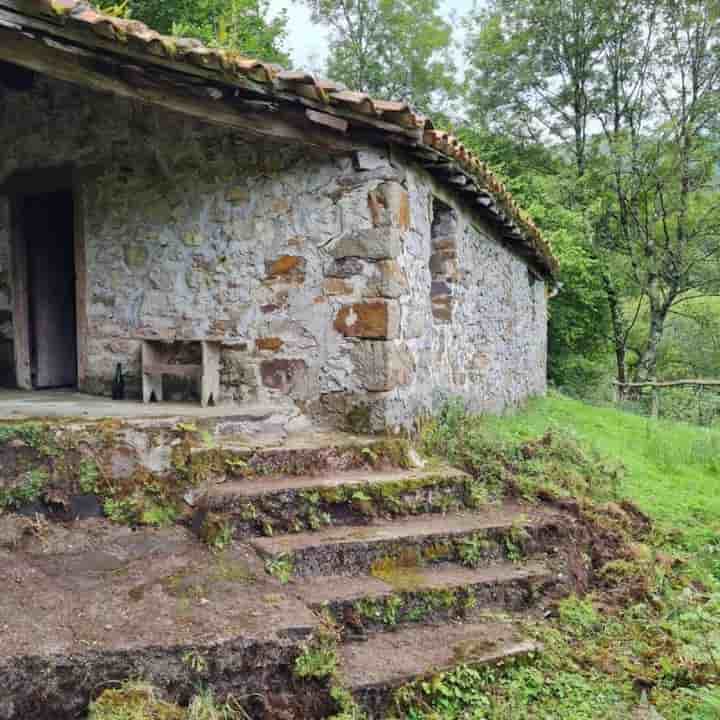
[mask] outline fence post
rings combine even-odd
[[[659,416],[660,394],[660,389],[655,385],[653,385],[652,389],[651,416],[656,420]]]

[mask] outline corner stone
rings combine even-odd
[[[374,339],[393,339],[398,337],[400,326],[400,312],[399,305],[396,301],[378,300],[371,300],[366,302],[347,305],[341,308],[335,319],[335,328],[341,333],[347,337]]]
[[[399,385],[406,385],[411,381],[415,368],[413,357],[407,350],[400,347],[394,342],[382,341],[370,341],[357,344],[351,351],[351,356],[357,377],[367,391],[374,392],[390,391]]]
[[[391,259],[399,257],[402,251],[400,233],[399,229],[394,227],[383,227],[379,228],[371,228],[355,231],[340,238],[331,251],[334,258],[352,257],[365,258],[374,260]]]

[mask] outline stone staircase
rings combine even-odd
[[[11,632],[0,654],[0,684],[9,691],[0,702],[0,720],[41,717],[74,718],[98,689],[128,677],[146,677],[183,703],[198,684],[210,684],[219,692],[254,698],[247,707],[252,717],[325,717],[333,712],[323,681],[302,682],[293,674],[294,660],[329,621],[337,630],[338,681],[343,683],[369,718],[392,718],[393,693],[405,683],[465,664],[499,663],[540,650],[520,629],[521,620],[537,615],[573,587],[572,571],[583,555],[573,518],[553,508],[492,499],[482,482],[453,467],[419,462],[410,448],[400,441],[357,438],[250,448],[228,436],[215,446],[194,449],[183,473],[195,482],[186,494],[188,510],[181,526],[164,530],[128,529],[97,519],[43,529],[37,538],[24,526],[15,540],[9,541],[0,521],[0,581],[11,590],[0,598],[0,624]],[[196,540],[198,535],[217,548],[213,553]],[[291,709],[274,715],[278,703]]]
[[[231,524],[235,540],[252,546],[270,571],[280,567],[289,591],[306,606],[335,623],[340,630],[339,676],[369,718],[390,717],[394,691],[409,682],[464,664],[499,663],[540,650],[538,644],[523,637],[518,624],[569,592],[572,584],[567,558],[580,550],[572,546],[573,520],[560,512],[525,503],[480,501],[482,482],[455,468],[438,464],[411,469],[392,467],[392,456],[381,461],[380,468],[329,470],[321,467],[318,474],[287,473],[222,483],[210,488],[202,511]],[[402,464],[413,462],[403,454]]]

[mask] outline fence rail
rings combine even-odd
[[[631,389],[640,389],[648,387],[652,388],[651,415],[654,419],[659,417],[660,403],[660,390],[664,388],[681,387],[695,387],[701,390],[707,387],[720,387],[720,379],[700,378],[696,379],[686,379],[659,381],[625,382],[613,381],[616,388],[616,402],[619,402],[624,396],[626,390]]]

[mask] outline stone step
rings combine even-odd
[[[382,471],[364,469],[339,471],[318,476],[314,475],[259,477],[212,486],[205,501],[198,504],[203,510],[231,515],[237,538],[260,534],[272,534],[310,530],[334,524],[366,524],[377,516],[388,517],[473,508],[483,485],[461,470],[445,466],[421,470],[402,470],[394,469]]]
[[[301,600],[317,611],[326,610],[344,630],[347,637],[361,636],[369,632],[391,629],[406,623],[429,623],[472,616],[477,611],[499,610],[517,612],[536,605],[543,599],[563,591],[568,577],[542,562],[531,562],[524,565],[500,563],[484,568],[466,568],[448,564],[425,567],[403,568],[379,577],[368,575],[355,577],[329,576],[304,579],[298,594]]]
[[[348,643],[340,648],[341,667],[344,680],[356,700],[367,713],[370,720],[403,716],[393,708],[393,695],[397,689],[413,681],[430,677],[462,665],[476,666],[494,664],[528,655],[541,649],[538,644],[523,638],[513,624],[496,622],[447,624],[439,626],[413,627],[396,632],[376,635],[365,641]]]
[[[196,445],[191,448],[183,469],[187,479],[197,486],[206,483],[211,486],[230,481],[262,477],[295,476],[309,476],[348,470],[401,468],[408,469],[416,466],[419,459],[406,439],[371,436],[356,436],[343,433],[313,433],[297,433],[280,442],[261,442],[261,438],[254,440],[236,436],[218,437],[209,443]]]
[[[492,505],[477,513],[460,513],[444,516],[430,515],[401,519],[388,522],[375,521],[363,527],[351,526],[336,527],[308,533],[251,539],[249,543],[267,559],[269,568],[282,563],[298,576],[375,574],[392,572],[396,569],[450,561],[475,566],[486,565],[506,559],[518,560],[553,551],[562,543],[570,529],[570,520],[554,512],[527,505],[505,503],[501,505]]]
[[[0,513],[0,691],[0,719],[9,720],[51,719],[70,720],[86,716],[87,705],[102,689],[130,678],[141,678],[173,693],[175,697],[189,697],[200,682],[237,697],[266,697],[277,686],[293,687],[292,665],[302,646],[320,626],[314,611],[264,571],[263,561],[247,548],[237,545],[220,552],[212,552],[181,527],[132,530],[100,519],[45,527],[42,533],[25,532],[30,520]],[[3,549],[2,538],[16,532],[22,551]]]

